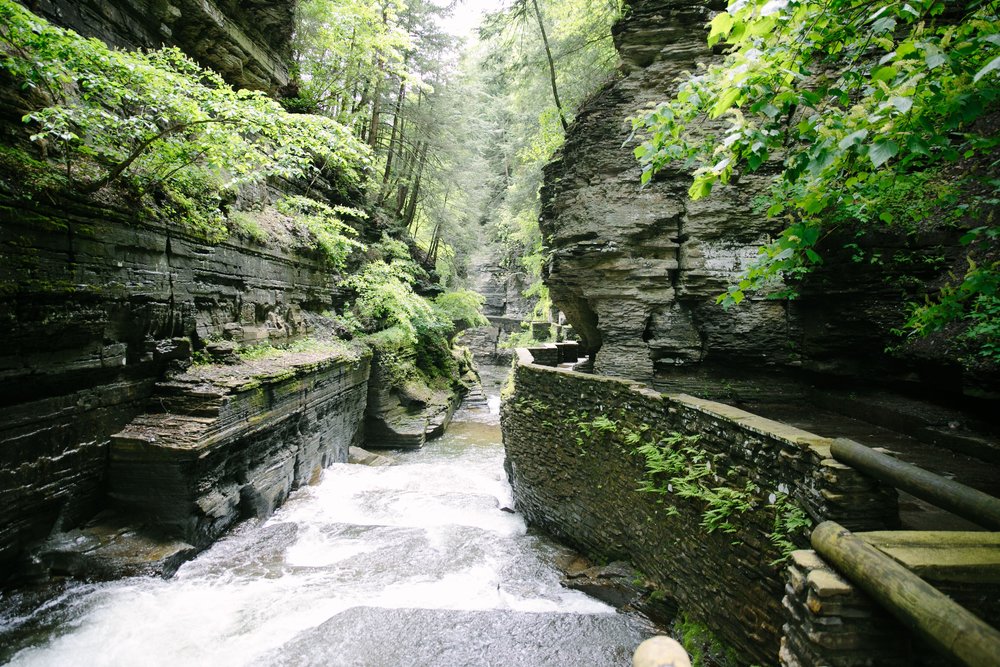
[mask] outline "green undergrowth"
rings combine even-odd
[[[693,618],[690,614],[680,613],[672,626],[674,635],[688,653],[692,667],[736,667],[742,664],[739,658],[739,653],[733,648],[728,646],[713,633],[709,627]]]
[[[346,265],[348,257],[355,250],[364,250],[365,246],[356,239],[358,232],[344,221],[343,217],[349,217],[361,222],[368,217],[367,213],[356,208],[338,205],[334,206],[303,196],[286,196],[277,202],[275,207],[277,211],[290,217],[307,231],[312,240],[312,246],[320,251],[325,259],[336,269],[343,269]]]
[[[771,182],[758,201],[777,232],[718,300],[725,307],[737,306],[753,292],[769,298],[796,298],[804,278],[863,236],[887,235],[901,240],[922,233],[960,241],[958,261],[923,284],[924,290],[900,295],[910,313],[895,332],[907,337],[904,344],[919,347],[924,336],[963,353],[962,363],[1000,362],[1000,232],[995,219],[1000,201],[997,119],[1000,108],[1000,4],[995,2],[926,0],[892,1],[814,0],[732,2],[712,19],[707,43],[725,51],[723,57],[681,77],[672,98],[640,114],[633,124],[642,139],[634,152],[643,168],[642,183],[649,183],[660,171],[682,168],[692,174],[689,196],[693,201],[713,195],[753,171]]]
[[[410,256],[405,244],[385,236],[380,242],[372,245],[373,258],[355,274],[345,279],[340,285],[355,294],[341,320],[354,335],[363,336],[376,352],[387,381],[394,389],[402,389],[415,381],[433,390],[458,389],[459,365],[452,353],[452,338],[462,326],[479,325],[485,320],[481,312],[482,297],[475,293],[459,291],[442,293],[434,296],[421,294],[419,290],[426,273]]]
[[[171,220],[201,238],[214,243],[228,237],[231,227],[241,228],[260,241],[267,230],[250,224],[246,217],[228,220],[239,191],[274,179],[305,183],[322,175],[347,201],[364,186],[371,153],[347,128],[326,117],[287,113],[278,103],[261,92],[232,89],[216,72],[203,68],[175,48],[135,51],[113,49],[101,42],[49,24],[11,0],[0,0],[0,83],[19,91],[19,105],[24,111],[22,149],[4,149],[0,161],[9,193],[29,199],[55,198],[61,191],[115,202],[154,218]],[[339,218],[346,213],[359,218],[358,212],[309,200],[293,202],[294,213],[310,231],[316,244],[336,265],[355,242]]]
[[[343,361],[352,362],[360,361],[364,354],[364,348],[359,342],[336,339],[321,339],[306,337],[284,344],[277,344],[270,342],[254,345],[237,346],[233,354],[239,361],[247,363],[279,359],[298,354],[320,354],[333,357]],[[204,348],[195,350],[192,354],[192,363],[197,366],[206,366],[218,364]]]
[[[289,355],[306,353],[330,355],[342,360],[355,362],[360,360],[363,356],[360,346],[355,342],[334,339],[328,340],[321,340],[314,338],[304,338],[292,342],[284,346],[267,343],[260,345],[240,347],[235,354],[243,361],[250,362],[259,360],[274,359]]]
[[[540,338],[536,336],[530,322],[521,322],[521,331],[512,333],[498,345],[505,349],[512,349],[555,342],[556,338],[551,325],[547,330],[548,334]]]

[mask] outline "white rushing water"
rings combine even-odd
[[[57,598],[19,618],[0,614],[0,641],[5,627],[30,625],[37,628],[13,656],[10,665],[146,666],[283,664],[350,665],[626,664],[630,649],[648,633],[646,626],[583,594],[563,588],[552,562],[560,547],[528,532],[521,516],[503,510],[512,506],[511,491],[504,474],[495,399],[488,414],[463,411],[444,437],[415,452],[393,453],[398,463],[390,468],[340,464],[328,468],[319,484],[299,490],[269,520],[247,523],[179,570],[172,580],[137,578],[102,584],[73,584]]]

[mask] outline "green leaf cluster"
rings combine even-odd
[[[317,247],[321,250],[325,259],[336,269],[341,270],[345,267],[349,255],[355,250],[364,250],[365,246],[356,239],[357,231],[342,220],[342,216],[348,216],[362,221],[368,217],[365,212],[355,208],[338,205],[334,206],[303,196],[286,196],[277,202],[275,208],[280,212],[287,215],[306,228],[313,238]]]
[[[793,551],[802,547],[793,540],[797,537],[802,543],[802,536],[807,535],[813,526],[813,521],[795,500],[783,493],[777,493],[774,501],[769,507],[774,513],[773,529],[768,538],[781,553],[781,558],[773,561],[771,565],[777,565],[787,560]]]
[[[397,328],[408,342],[415,346],[423,338],[434,338],[447,337],[452,327],[452,321],[431,302],[414,291],[415,276],[412,263],[405,260],[394,259],[388,262],[384,260],[376,260],[367,264],[358,272],[346,278],[340,285],[354,291],[356,295],[350,310],[360,324],[363,331],[371,333],[390,328]]]
[[[708,453],[696,445],[699,438],[675,433],[654,442],[647,442],[635,448],[645,459],[646,474],[638,490],[659,495],[673,495],[678,498],[703,501],[704,505],[701,525],[709,534],[719,530],[726,533],[735,533],[738,527],[731,520],[753,509],[753,494],[760,489],[748,481],[743,489],[718,484],[719,472],[714,470]],[[677,513],[676,507],[671,507],[671,513]]]
[[[760,488],[750,480],[741,486],[728,481],[732,474],[716,466],[711,455],[696,444],[700,437],[676,433],[647,440],[639,433],[629,431],[626,435],[626,442],[635,446],[635,451],[645,458],[645,475],[638,490],[665,497],[669,496],[703,502],[701,525],[709,534],[719,530],[725,533],[736,533],[739,529],[736,520],[757,508]],[[811,520],[797,502],[784,493],[776,492],[772,503],[766,507],[773,513],[773,529],[768,538],[781,555],[772,565],[781,564],[796,547],[796,538],[800,541],[805,530],[812,526]],[[671,505],[667,513],[678,514],[677,505]]]
[[[733,181],[741,173],[766,168],[776,173],[766,202],[767,214],[786,226],[719,300],[725,306],[737,305],[749,292],[784,283],[786,287],[822,262],[822,243],[833,230],[934,223],[992,219],[1000,188],[996,179],[998,138],[991,119],[1000,98],[1000,4],[978,0],[945,3],[941,0],[739,0],[711,19],[708,42],[727,47],[724,59],[687,76],[674,98],[643,114],[633,122],[643,139],[634,152],[643,167],[643,184],[672,163],[694,169],[689,195],[696,200]],[[917,310],[910,326],[925,333],[947,319],[982,319],[989,310],[972,292],[993,283],[981,276],[998,271],[995,257],[980,244],[979,268],[952,290],[971,294],[955,300],[947,290],[939,296],[952,306]]]
[[[490,323],[483,314],[482,309],[485,302],[485,297],[478,293],[470,290],[459,290],[444,293],[435,298],[434,303],[437,309],[450,319],[457,328],[472,328],[486,326]]]
[[[359,183],[367,167],[370,152],[346,128],[329,118],[290,114],[262,92],[232,89],[217,74],[198,65],[176,49],[121,51],[47,23],[10,0],[0,0],[0,73],[18,82],[24,90],[23,102],[32,108],[24,117],[32,139],[47,158],[61,160],[67,183],[79,191],[94,192],[115,182],[133,187],[141,194],[157,194],[180,214],[213,235],[224,235],[223,203],[240,187],[272,178],[299,179],[332,172],[343,185]]]

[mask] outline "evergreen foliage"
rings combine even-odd
[[[484,50],[473,65],[484,79],[484,93],[478,116],[488,119],[490,136],[494,138],[484,155],[498,177],[493,187],[490,220],[504,252],[503,262],[509,271],[526,275],[529,286],[525,296],[534,300],[547,318],[547,292],[541,279],[546,258],[544,241],[538,225],[540,203],[538,193],[542,180],[542,169],[562,145],[565,132],[563,121],[570,122],[581,102],[610,76],[618,57],[611,38],[611,26],[621,15],[623,4],[617,0],[522,0],[487,17],[480,32]],[[546,29],[547,40],[542,40],[542,26]]]

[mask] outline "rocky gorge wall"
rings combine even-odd
[[[630,0],[624,19],[613,30],[621,61],[621,76],[600,89],[582,106],[557,157],[546,168],[540,224],[551,258],[544,271],[554,305],[561,309],[594,358],[596,372],[641,380],[706,367],[782,367],[831,376],[930,386],[936,392],[995,391],[996,377],[966,368],[942,349],[902,350],[892,357],[884,351],[901,343],[890,331],[903,323],[907,302],[923,298],[913,290],[942,277],[959,255],[956,235],[933,231],[909,237],[892,233],[873,234],[862,240],[831,238],[824,242],[824,267],[800,286],[801,297],[793,301],[754,297],[727,311],[714,303],[779,227],[754,210],[754,199],[768,184],[767,170],[740,175],[731,185],[714,189],[711,196],[695,202],[687,197],[692,174],[681,167],[666,169],[640,189],[641,170],[634,157],[631,118],[671,96],[681,76],[718,57],[706,44],[706,22],[726,4],[715,0]],[[868,262],[854,262],[850,251],[839,247],[849,242],[860,243]]]
[[[506,390],[501,415],[508,469],[517,508],[532,523],[599,561],[627,560],[657,585],[672,603],[704,624],[740,653],[739,663],[776,664],[781,633],[784,586],[781,543],[804,545],[806,523],[792,529],[782,528],[793,504],[813,520],[833,519],[854,530],[877,530],[895,526],[898,521],[895,492],[829,458],[829,440],[722,404],[683,395],[662,395],[635,382],[539,365],[562,361],[557,346],[528,351],[519,349],[511,386]],[[666,478],[706,479],[699,492],[664,486],[669,482],[659,476],[660,492],[637,491],[647,480],[647,459],[638,449],[643,443],[664,443]]]
[[[0,306],[4,343],[0,351],[0,538],[0,562],[7,564],[30,542],[89,517],[104,501],[110,438],[145,409],[158,380],[178,359],[190,359],[192,342],[228,339],[228,345],[284,342],[310,332],[310,313],[333,309],[341,300],[335,277],[318,257],[276,244],[264,246],[234,237],[212,245],[167,221],[137,221],[133,211],[68,199],[57,206],[8,202],[0,204]]]
[[[277,177],[209,202],[227,227],[206,229],[197,203],[151,190],[143,197],[112,182],[89,196],[46,180],[56,166],[45,151],[22,151],[28,139],[22,116],[31,106],[20,80],[4,76],[0,86],[0,252],[0,352],[0,584],[10,576],[168,574],[241,518],[268,515],[296,487],[316,480],[323,465],[347,460],[349,447],[364,440],[366,420],[381,446],[418,446],[444,429],[465,386],[456,377],[466,370],[454,358],[438,391],[419,392],[403,406],[388,384],[369,392],[369,379],[383,376],[369,349],[329,316],[346,305],[339,285],[344,277],[307,221],[279,212],[282,197],[303,194],[303,184]],[[125,49],[173,44],[238,87],[263,89],[274,95],[288,80],[295,1],[171,0],[41,0],[23,3],[59,25]],[[326,166],[306,189],[317,202],[370,209],[363,187]],[[357,231],[359,240],[374,243],[393,226],[377,210]],[[352,256],[353,269],[378,253]]]
[[[368,350],[350,353],[324,352],[280,353],[272,359],[235,366],[196,366],[159,384],[147,413],[132,421],[124,430],[112,437],[109,456],[108,493],[114,504],[130,516],[150,522],[160,530],[200,548],[208,545],[243,517],[268,517],[295,488],[317,481],[326,465],[347,462],[349,447],[361,443],[369,370]]]
[[[86,37],[95,37],[115,47],[130,49],[176,46],[205,66],[216,70],[233,86],[274,92],[289,83],[288,63],[291,59],[291,39],[294,26],[294,0],[251,0],[240,2],[231,0],[20,0],[29,10],[57,24],[71,28]]]

